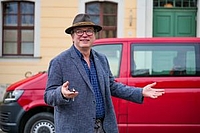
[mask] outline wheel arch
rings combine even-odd
[[[44,112],[52,113],[53,115],[54,111],[53,107],[47,106],[38,106],[36,107],[35,107],[29,110],[25,113],[21,119],[19,126],[19,131],[20,129],[19,133],[23,133],[25,125],[30,118],[36,114]]]

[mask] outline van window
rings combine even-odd
[[[171,44],[132,44],[131,47],[131,75],[134,76],[194,76],[199,74],[199,70],[197,70],[198,66],[196,61],[199,60],[199,56],[197,60],[197,54],[198,56],[200,52],[194,49],[200,48],[196,45],[186,44],[173,44],[169,43]]]
[[[119,75],[120,66],[122,49],[122,44],[113,44],[111,45],[107,44],[103,45],[105,44],[101,45],[96,45],[92,48],[95,50],[101,53],[106,55],[107,56],[111,71],[114,77],[118,77]]]

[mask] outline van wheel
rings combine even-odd
[[[54,121],[53,114],[49,113],[39,113],[30,118],[26,124],[24,129],[24,133],[55,133]]]

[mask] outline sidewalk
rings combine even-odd
[[[0,103],[3,99],[3,97],[7,87],[10,85],[7,84],[0,84]]]
[[[0,133],[5,133],[1,130],[0,128]]]
[[[0,102],[2,102],[5,91],[7,87],[6,85],[2,85],[1,83],[0,88]],[[1,130],[0,128],[0,133],[5,133]]]

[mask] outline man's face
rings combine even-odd
[[[83,49],[90,49],[92,46],[95,39],[95,35],[94,28],[92,27],[77,27],[79,28],[75,28],[73,31],[72,35],[72,39],[76,48],[80,50]]]

